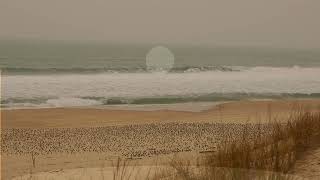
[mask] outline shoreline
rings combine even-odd
[[[125,104],[103,105],[81,106],[73,106],[49,107],[43,106],[45,107],[35,107],[37,106],[31,107],[33,106],[27,107],[29,106],[23,107],[2,107],[1,110],[16,110],[31,109],[35,110],[40,109],[54,109],[58,108],[73,109],[95,109],[116,110],[120,110],[141,111],[151,111],[166,110],[179,111],[196,112],[200,112],[206,110],[208,110],[217,105],[236,101],[206,101],[202,102],[181,102],[177,103],[161,104]]]
[[[35,105],[36,104],[30,104],[24,105],[24,103],[17,106],[12,105],[0,104],[0,110],[8,110],[31,109],[41,109],[64,108],[83,108],[81,109],[87,108],[98,109],[121,110],[128,110],[145,111],[164,110],[187,111],[194,112],[198,112],[209,109],[214,106],[221,104],[236,102],[247,101],[253,101],[251,102],[260,101],[293,101],[316,100],[320,100],[320,96],[318,97],[287,97],[283,96],[278,98],[274,97],[255,97],[235,99],[213,100],[199,100],[181,101],[161,103],[157,103],[157,101],[153,102],[141,103],[119,103],[112,104],[96,103],[84,105],[85,104],[76,105],[64,104],[66,105],[53,104],[49,104],[43,103]],[[318,93],[311,93],[314,94],[320,94]]]
[[[157,106],[137,106],[130,108],[122,106],[114,106],[107,108],[80,107],[64,108],[23,109],[1,110],[2,128],[60,128],[65,127],[69,128],[86,127],[94,127],[113,126],[137,124],[163,123],[178,122],[184,123],[189,122],[202,122],[225,123],[250,123],[267,122],[276,118],[280,120],[289,116],[295,108],[306,107],[313,111],[320,110],[320,99],[308,100],[272,100],[240,101],[228,102],[220,104],[207,104],[202,106],[206,108],[199,111],[200,104],[195,104],[198,111],[184,111],[183,108],[187,104],[180,104],[180,108],[176,103],[171,107],[176,109],[165,108],[170,106],[157,105]],[[186,107],[192,109],[192,103]]]

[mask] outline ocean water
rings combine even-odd
[[[0,66],[2,73],[1,106],[7,108],[85,106],[119,104],[164,104],[168,103],[236,100],[258,98],[320,98],[320,50],[314,49],[290,49],[235,47],[174,46],[170,45],[165,46],[171,51],[175,58],[174,66],[169,72],[149,71],[146,65],[146,55],[154,45],[136,45],[52,42],[8,41],[0,41]]]

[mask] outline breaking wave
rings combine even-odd
[[[131,68],[123,67],[111,68],[107,67],[97,68],[26,68],[6,67],[1,69],[4,74],[34,74],[36,73],[41,74],[62,73],[73,73],[77,74],[88,73],[139,73],[148,72],[149,70],[145,67],[129,67]],[[181,73],[196,72],[215,71],[230,72],[235,71],[239,71],[244,68],[225,66],[185,66],[183,67],[176,67],[172,68],[169,72],[174,73]]]
[[[2,96],[1,107],[53,107],[76,106],[108,105],[113,104],[163,104],[204,101],[229,101],[246,99],[263,98],[277,99],[278,98],[316,98],[320,97],[320,68],[316,67],[260,67],[228,67],[232,69],[227,69],[212,67],[201,68],[197,67],[173,68],[174,73],[151,73],[147,72],[135,73],[128,73],[124,69],[123,71],[127,73],[103,73],[93,74],[77,73],[56,75],[56,74],[5,75],[2,79]]]

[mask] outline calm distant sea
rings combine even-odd
[[[154,45],[138,45],[79,43],[50,42],[40,41],[36,42],[26,41],[0,41],[0,67],[2,71],[2,93],[1,106],[10,108],[29,107],[49,107],[82,106],[117,104],[148,104],[173,103],[195,101],[217,101],[236,100],[256,98],[313,98],[320,97],[320,50],[312,49],[290,49],[234,47],[175,46],[171,45],[164,45],[175,55],[175,65],[169,72],[151,72],[147,71],[145,60],[146,55]]]

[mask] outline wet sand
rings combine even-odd
[[[208,110],[204,110],[200,112],[180,111],[165,109],[166,108],[153,111],[147,110],[146,111],[140,110],[126,110],[122,107],[109,109],[107,107],[103,108],[57,108],[35,109],[2,110],[2,126],[5,128],[38,128],[87,127],[97,127],[138,124],[157,123],[180,122],[217,122],[224,123],[250,123],[265,122],[276,119],[278,120],[285,119],[292,111],[300,106],[307,107],[311,110],[320,110],[320,100],[280,100],[278,101],[243,101],[226,103],[214,106]]]

